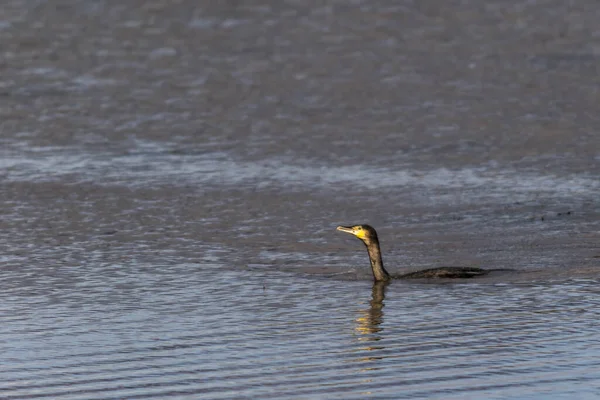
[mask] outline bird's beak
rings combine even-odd
[[[354,235],[354,229],[353,231],[352,227],[338,226],[336,229],[339,231],[346,232],[344,233],[349,233]]]

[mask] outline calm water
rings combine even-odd
[[[193,1],[12,1],[0,9],[0,321],[0,399],[100,399],[373,398],[592,399],[600,397],[600,203],[600,75],[600,33],[595,2],[452,1],[403,4],[394,1],[314,2],[219,2],[202,6]],[[387,268],[395,272],[452,264],[515,269],[469,282],[393,282],[387,286],[373,285],[364,248],[357,240],[335,231],[337,224],[369,223],[378,228]]]

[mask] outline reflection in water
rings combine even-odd
[[[356,319],[358,326],[355,328],[356,332],[360,334],[359,341],[377,341],[381,338],[377,335],[372,335],[384,330],[380,326],[383,320],[383,312],[385,292],[388,282],[380,281],[373,283],[372,292],[372,298],[369,303],[370,307],[364,310],[360,310],[361,316]]]
[[[355,330],[358,335],[358,341],[366,344],[358,350],[370,352],[377,351],[377,353],[361,357],[356,361],[366,362],[380,360],[384,357],[378,353],[385,348],[374,344],[382,339],[380,334],[384,329],[380,326],[383,321],[383,311],[386,287],[390,283],[383,281],[373,282],[372,293],[372,297],[369,303],[369,308],[361,310],[359,310],[360,316],[355,320],[357,323]],[[378,368],[371,367],[366,368],[362,368],[362,370],[373,370]]]

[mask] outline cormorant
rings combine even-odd
[[[356,225],[350,227],[338,226],[337,230],[351,234],[357,237],[366,245],[369,256],[373,274],[375,281],[387,281],[391,279],[417,279],[446,278],[470,278],[488,274],[491,270],[486,270],[474,267],[442,267],[427,269],[410,273],[392,276],[386,270],[383,265],[378,237],[374,228],[369,225]]]

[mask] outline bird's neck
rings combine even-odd
[[[375,281],[386,281],[390,280],[390,276],[388,272],[384,269],[381,253],[379,244],[378,240],[372,240],[368,242],[365,242],[368,252],[373,273]]]

